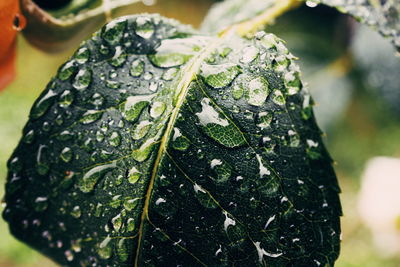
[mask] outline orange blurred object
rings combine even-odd
[[[16,39],[16,34],[24,28],[26,24],[26,20],[24,16],[20,13],[19,4],[19,0],[0,0],[0,90],[6,87],[15,77],[16,71],[15,69],[16,47],[15,43]]]

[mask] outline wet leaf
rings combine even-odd
[[[252,20],[257,19],[257,16],[266,17],[271,13],[281,13],[282,9],[290,9],[299,6],[302,2],[306,2],[308,6],[313,7],[321,3],[333,7],[337,8],[340,12],[348,14],[356,18],[358,21],[371,27],[390,40],[399,52],[400,50],[400,5],[398,0],[389,0],[385,1],[373,0],[350,1],[346,0],[312,0],[308,1],[298,0],[226,0],[222,2],[214,4],[204,21],[202,25],[202,31],[210,33],[218,33],[233,24],[248,20]],[[260,27],[266,24],[270,24],[274,21],[266,21],[269,23],[261,23]]]
[[[230,32],[218,37],[205,36],[175,22],[158,16],[126,16],[110,22],[79,48],[73,57],[59,69],[58,73],[32,107],[31,116],[23,132],[24,136],[8,163],[9,170],[3,217],[7,220],[14,235],[64,266],[233,266],[288,266],[332,265],[338,256],[340,231],[339,220],[341,210],[338,196],[339,190],[329,155],[325,149],[312,113],[312,100],[302,84],[298,66],[280,39],[271,34],[260,33],[253,39],[244,39]],[[82,61],[82,52],[87,50],[88,59]]]
[[[226,0],[219,3],[214,4],[211,8],[204,20],[201,26],[201,30],[208,33],[218,33],[228,27],[236,23],[244,21],[254,17],[260,14],[264,11],[270,8],[280,0]]]
[[[355,65],[360,72],[360,79],[363,86],[369,90],[371,90],[377,98],[382,98],[387,106],[398,116],[400,115],[400,107],[398,104],[400,100],[400,76],[398,75],[400,68],[400,58],[393,56],[394,48],[378,34],[365,26],[361,26],[357,28],[351,49],[354,56]]]
[[[385,37],[387,37],[394,45],[400,53],[400,4],[398,0],[362,0],[358,1],[338,0],[326,0],[316,1],[314,0],[309,2],[322,3],[336,8],[341,12],[346,13],[354,17],[360,22],[369,26],[376,30]]]

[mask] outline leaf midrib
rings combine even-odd
[[[209,45],[199,52],[196,56],[192,58],[186,66],[179,71],[184,74],[181,80],[178,84],[176,91],[179,92],[175,106],[171,112],[167,127],[162,137],[156,159],[155,159],[147,192],[146,191],[145,201],[141,217],[139,229],[138,243],[134,266],[139,267],[139,262],[143,232],[144,223],[148,218],[148,213],[150,202],[155,180],[159,169],[159,165],[164,155],[173,129],[182,105],[188,92],[190,83],[193,81],[199,71],[201,64],[215,49],[221,45],[228,34],[225,35],[217,39]]]
[[[261,24],[268,24],[276,18],[292,8],[298,6],[298,0],[284,0],[284,2],[276,2],[271,11],[267,10],[255,19],[242,22],[231,26],[219,33],[214,42],[211,43],[200,51],[196,56],[192,58],[180,72],[184,74],[175,91],[179,93],[176,100],[176,104],[172,111],[171,111],[166,130],[163,135],[161,141],[155,161],[154,161],[148,188],[145,197],[145,201],[141,217],[138,233],[138,240],[134,266],[139,267],[139,263],[141,251],[144,225],[145,221],[149,221],[148,214],[149,208],[155,180],[159,169],[159,164],[164,156],[169,142],[169,138],[171,134],[182,105],[183,104],[189,89],[190,84],[195,78],[200,69],[201,65],[210,54],[223,43],[225,39],[235,34],[243,37],[249,33],[253,33],[259,28]]]

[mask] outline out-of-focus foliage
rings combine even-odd
[[[390,40],[400,53],[400,4],[398,0],[326,0],[313,0],[307,2],[312,2],[317,4],[320,3],[335,7],[341,12],[349,14],[354,17],[360,22],[369,26]]]
[[[356,30],[351,47],[351,51],[354,58],[354,63],[359,70],[363,82],[365,87],[374,92],[378,97],[382,97],[399,117],[400,115],[400,56],[394,56],[395,51],[391,45],[378,34],[365,26],[359,26]]]

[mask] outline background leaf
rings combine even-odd
[[[87,37],[87,32],[92,32],[105,22],[111,19],[114,13],[123,8],[126,8],[136,3],[141,2],[140,0],[109,0],[105,1],[99,0],[86,0],[82,1],[76,0],[72,0],[68,5],[55,9],[47,9],[40,6],[40,0],[37,5],[34,0],[20,0],[22,13],[26,16],[28,23],[24,33],[25,37],[33,44],[39,48],[47,52],[56,52],[72,47]]]
[[[362,23],[367,25],[377,30],[381,34],[391,40],[398,51],[400,51],[400,5],[398,0],[389,0],[385,1],[373,0],[349,1],[345,0],[313,0],[311,1],[305,1],[309,7],[314,7],[320,3],[336,8],[341,12],[346,13],[354,17]],[[275,5],[286,3],[290,6],[295,7],[299,5],[302,1],[293,1],[287,0],[283,1],[269,0],[258,1],[254,0],[247,1],[243,0],[226,0],[222,2],[214,5],[205,19],[202,26],[202,30],[206,32],[216,33],[222,30],[228,26],[246,20],[251,19],[260,14],[267,11]]]
[[[254,17],[258,15],[267,9],[273,6],[277,1],[275,0],[262,0],[264,1],[256,0],[226,0],[219,3],[214,4],[205,18],[201,26],[201,30],[208,33],[213,33],[215,34],[224,29],[234,24]]]
[[[311,1],[309,2],[322,3],[336,8],[341,12],[349,14],[354,17],[362,23],[367,25],[378,31],[381,34],[389,39],[394,45],[399,52],[400,50],[400,4],[398,0],[387,0],[383,1],[377,0],[362,0],[358,1],[336,0],[323,0],[319,1]]]
[[[400,115],[400,108],[399,104],[400,100],[400,77],[398,73],[400,69],[400,57],[393,57],[394,48],[378,34],[365,26],[361,26],[357,28],[351,49],[354,56],[354,60],[364,87],[373,92],[374,95],[378,98],[382,98],[397,115]]]

